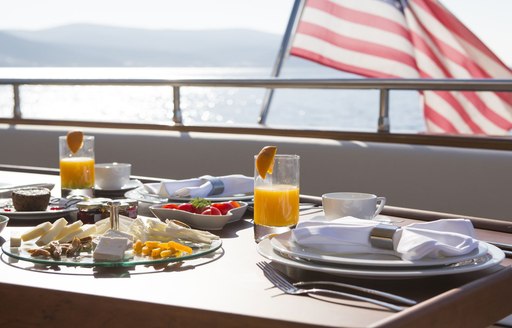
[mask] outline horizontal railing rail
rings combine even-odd
[[[0,119],[1,123],[22,124],[38,124],[71,125],[99,127],[105,126],[123,128],[158,129],[166,129],[184,131],[199,131],[237,133],[251,133],[275,135],[284,135],[344,139],[353,137],[365,141],[375,141],[456,146],[461,147],[504,149],[512,150],[512,139],[505,137],[457,136],[435,135],[418,135],[390,133],[389,108],[389,91],[394,90],[415,90],[478,91],[512,92],[512,80],[482,79],[463,80],[459,79],[326,79],[252,78],[236,79],[232,78],[214,79],[176,79],[144,78],[0,78],[0,85],[13,85],[13,111],[12,118]],[[183,87],[226,87],[249,88],[282,89],[343,89],[376,90],[380,91],[379,104],[379,114],[376,133],[333,131],[321,131],[298,129],[271,129],[261,124],[257,127],[209,127],[189,125],[183,126],[180,104],[180,94]],[[23,118],[19,88],[23,85],[84,86],[168,86],[172,88],[173,96],[173,122],[168,124],[105,123],[80,121],[27,119]],[[265,122],[265,117],[260,117],[259,122]]]

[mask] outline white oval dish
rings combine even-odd
[[[248,204],[244,202],[239,202],[240,206],[231,210],[225,215],[205,215],[193,213],[175,209],[163,208],[162,207],[167,204],[153,205],[149,207],[150,211],[157,217],[162,220],[173,219],[181,221],[189,225],[190,227],[205,230],[221,230],[226,224],[240,220],[243,216],[247,208]]]
[[[7,216],[1,215],[0,216],[0,233],[2,232],[7,225],[8,224],[9,218]]]

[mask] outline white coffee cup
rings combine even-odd
[[[373,194],[354,192],[334,192],[322,195],[322,203],[325,217],[329,219],[334,219],[347,216],[351,216],[362,219],[372,219],[381,212],[386,202],[386,197],[379,197]]]
[[[102,189],[107,190],[120,190],[129,182],[131,173],[131,164],[125,163],[120,163],[114,162],[112,163],[103,163],[95,164],[95,182],[96,186]]]

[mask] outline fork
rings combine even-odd
[[[405,308],[401,306],[378,300],[353,294],[338,291],[316,288],[299,288],[291,283],[279,272],[266,262],[258,262],[257,266],[263,271],[265,276],[278,288],[285,293],[294,295],[311,294],[319,294],[339,296],[356,300],[363,301],[384,307],[397,312],[404,310]]]

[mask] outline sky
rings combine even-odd
[[[245,28],[283,35],[294,0],[121,0],[0,0],[0,30],[13,29],[35,30],[75,23],[86,23],[154,29],[168,28],[173,29],[198,29]],[[512,67],[512,44],[510,34],[512,30],[512,20],[510,16],[512,5],[512,0],[440,0],[448,8],[479,37],[508,65]]]

